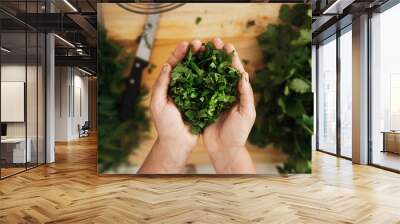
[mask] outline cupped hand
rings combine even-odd
[[[183,172],[186,161],[195,145],[197,144],[198,136],[191,133],[189,126],[184,123],[181,114],[171,98],[169,98],[167,94],[171,75],[172,68],[178,64],[185,56],[189,46],[188,42],[181,42],[176,48],[161,70],[160,74],[153,87],[150,105],[150,112],[152,121],[153,121],[158,134],[157,139],[151,151],[144,162],[138,173],[179,173]],[[201,47],[201,42],[197,40],[191,43],[193,52],[197,52]]]
[[[214,46],[218,49],[223,49],[229,53],[234,52],[231,66],[240,71],[241,75],[241,79],[239,82],[239,102],[234,105],[229,111],[221,115],[217,121],[205,129],[203,135],[204,143],[215,168],[217,173],[255,173],[255,168],[251,158],[245,146],[247,139],[255,120],[256,114],[253,92],[249,80],[249,75],[245,71],[237,52],[232,44],[224,44],[221,39],[217,38],[213,40]]]
[[[174,142],[179,143],[186,148],[190,148],[196,145],[198,136],[195,135],[190,132],[190,127],[184,123],[181,114],[171,98],[169,98],[167,94],[168,90],[168,86],[171,78],[171,71],[173,67],[183,59],[186,53],[188,46],[187,41],[179,44],[168,60],[163,66],[160,74],[153,87],[153,89],[150,104],[150,109],[151,117],[155,125],[158,135],[159,140],[163,142]]]

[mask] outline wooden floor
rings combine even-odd
[[[153,178],[125,176],[99,177],[96,172],[96,140],[91,137],[80,141],[57,145],[55,164],[42,166],[0,181],[0,223],[165,223],[386,223],[400,223],[400,175],[368,166],[352,165],[350,161],[336,158],[322,153],[314,152],[313,175],[296,175],[288,177],[273,176],[247,177],[189,177],[183,178],[175,177]]]
[[[398,154],[390,152],[384,152],[377,150],[375,150],[373,156],[373,163],[379,165],[393,169],[398,170],[400,170],[400,154]]]

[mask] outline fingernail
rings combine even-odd
[[[163,73],[166,73],[168,71],[168,67],[169,65],[168,64],[164,64],[162,70]]]

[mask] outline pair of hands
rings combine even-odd
[[[168,174],[183,173],[187,160],[197,143],[199,136],[191,133],[189,126],[184,123],[181,114],[171,98],[169,98],[167,94],[171,71],[185,56],[189,46],[188,42],[182,42],[176,48],[170,57],[161,69],[161,73],[154,85],[151,98],[150,109],[151,116],[158,133],[158,137],[151,150],[140,169],[137,173],[144,174]],[[253,93],[249,80],[249,75],[245,70],[237,53],[232,44],[224,44],[221,39],[215,38],[212,42],[217,49],[223,49],[228,53],[235,51],[232,61],[232,67],[238,69],[242,75],[239,85],[239,102],[232,107],[231,110],[221,115],[217,121],[206,128],[203,134],[203,141],[217,174],[232,174],[255,173],[255,167],[245,145],[256,116]],[[201,50],[202,44],[200,40],[194,40],[191,44],[193,52],[197,52]]]

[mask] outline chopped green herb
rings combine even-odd
[[[240,78],[240,74],[238,70],[231,67],[233,52],[229,54],[222,50],[218,50],[209,42],[203,45],[205,50],[194,54],[190,47],[182,62],[177,65],[172,71],[171,80],[169,87],[168,93],[174,101],[181,113],[185,122],[190,123],[192,132],[196,134],[203,132],[204,128],[213,123],[222,112],[229,110],[237,98],[237,88]]]
[[[255,25],[255,20],[249,20],[248,22],[247,20],[246,27],[248,29],[253,26]]]
[[[195,21],[196,25],[200,23],[202,20],[202,18],[201,17],[197,17]]]
[[[150,63],[148,66],[148,69],[147,70],[149,74],[151,74],[153,70],[157,67],[155,64]]]

